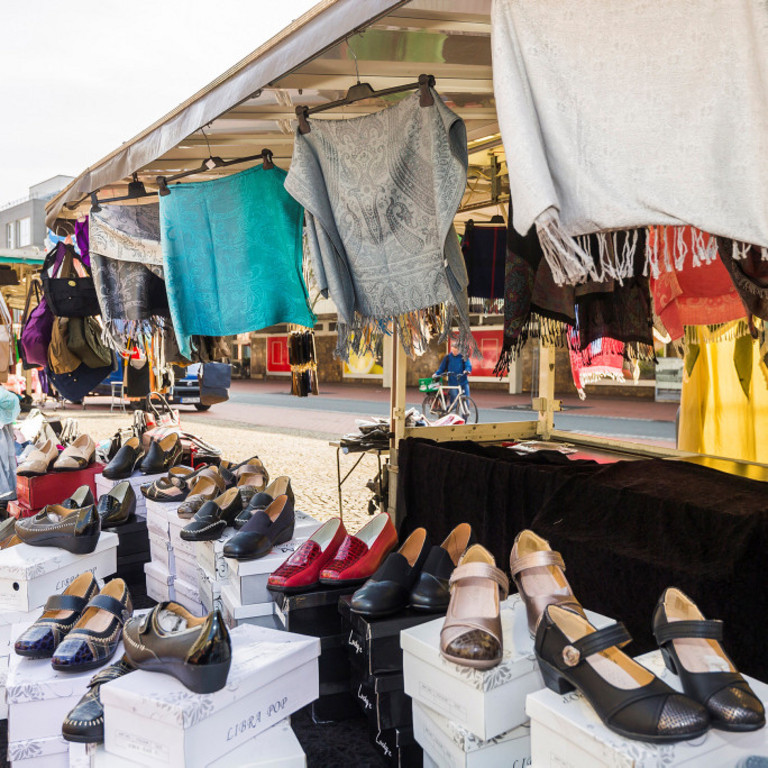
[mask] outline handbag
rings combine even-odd
[[[178,410],[172,408],[163,395],[158,392],[150,392],[146,399],[147,406],[146,415],[146,420],[149,428],[160,427],[164,428],[179,427],[180,423],[180,418]],[[160,402],[157,406],[154,401],[155,399]]]
[[[69,334],[68,339],[68,347],[71,352],[78,357],[80,361],[90,367],[96,368],[112,364],[113,357],[111,350],[104,344],[101,338],[101,329],[95,317],[81,317],[68,319]]]
[[[32,280],[28,291],[21,323],[21,333],[19,339],[19,351],[24,369],[47,365],[47,353],[51,338],[54,316],[43,295],[41,294],[38,280]],[[37,301],[36,307],[30,312],[30,305],[34,294]]]
[[[50,343],[48,347],[47,360],[49,368],[57,374],[71,373],[78,368],[82,361],[70,348],[69,342],[70,319],[55,317],[53,323]]]
[[[203,405],[210,405],[225,401],[229,399],[228,390],[231,385],[231,367],[229,364],[213,362],[201,364],[201,371],[198,377],[200,392],[200,400]]]
[[[43,292],[52,312],[58,317],[83,317],[97,315],[101,312],[94,282],[90,271],[72,246],[60,243],[46,255],[42,270]],[[65,252],[57,269],[62,247]]]
[[[74,372],[62,374],[56,374],[50,368],[46,368],[46,372],[51,382],[62,397],[73,402],[79,402],[99,384],[110,375],[113,369],[111,365],[98,368],[91,368],[82,363]]]

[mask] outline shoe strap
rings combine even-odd
[[[509,590],[509,582],[505,573],[496,567],[488,563],[476,562],[470,562],[458,566],[454,570],[449,579],[449,585],[452,587],[457,583],[464,579],[481,578],[489,579],[495,582],[501,590],[503,595],[503,599],[507,597]]]
[[[705,638],[721,641],[723,637],[723,622],[718,620],[682,620],[660,623],[654,629],[654,634],[658,644],[662,645],[676,638]]]
[[[88,600],[80,596],[68,594],[56,594],[49,597],[45,604],[44,612],[63,610],[77,612],[81,612],[88,603]]]
[[[590,656],[612,647],[620,647],[631,641],[631,636],[623,623],[618,622],[610,626],[588,634],[580,639],[566,645],[562,653],[562,657],[554,659],[561,669],[572,668],[581,664]]]
[[[560,568],[565,572],[565,565],[562,557],[559,552],[548,550],[540,550],[520,557],[511,563],[511,573],[513,577],[518,573],[529,568],[549,566],[555,566]]]
[[[108,595],[103,594],[99,594],[91,599],[88,607],[95,607],[109,612],[116,616],[122,624],[130,617],[131,613],[127,607],[120,601]]]

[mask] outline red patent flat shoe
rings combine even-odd
[[[341,544],[335,556],[320,572],[320,583],[328,585],[350,585],[363,583],[375,572],[387,554],[397,546],[397,532],[388,514],[383,512],[376,515],[353,536],[347,535]]]
[[[323,524],[272,573],[268,580],[268,589],[288,593],[307,591],[319,585],[319,574],[333,559],[342,543],[347,536],[347,532],[340,518],[332,518]]]

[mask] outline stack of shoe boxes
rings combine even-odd
[[[231,631],[233,656],[226,687],[211,694],[195,694],[170,675],[136,671],[104,686],[101,695],[104,712],[105,746],[95,752],[93,764],[99,768],[118,768],[141,765],[160,768],[209,768],[213,766],[246,765],[281,768],[298,768],[306,764],[304,755],[290,727],[288,717],[317,697],[319,641],[315,638],[251,626],[241,626]]]
[[[175,599],[173,586],[175,569],[174,554],[170,539],[170,528],[168,507],[172,507],[175,515],[176,505],[170,505],[151,500],[146,500],[146,515],[151,561],[144,565],[144,570],[146,582],[146,594],[155,601],[160,602]]]
[[[403,652],[400,645],[400,632],[432,621],[435,616],[407,609],[393,616],[373,620],[350,611],[350,596],[339,600],[343,632],[351,665],[351,691],[359,708],[368,718],[369,738],[387,764],[404,768],[422,765],[422,751],[414,738],[412,720],[411,700],[405,689],[403,673]]]
[[[339,598],[351,594],[350,588],[330,588],[290,595],[280,592],[272,592],[275,606],[275,614],[283,630],[319,637],[321,651],[319,661],[319,697],[311,704],[311,716],[316,723],[335,722],[360,715],[350,690],[351,682],[351,667],[347,651],[346,636],[342,631],[341,618],[338,609]]]
[[[294,537],[289,541],[276,546],[264,557],[248,561],[239,561],[222,556],[225,540],[235,532],[228,528],[221,540],[214,542],[205,542],[201,549],[204,553],[199,562],[209,576],[214,568],[219,579],[226,579],[226,583],[221,581],[221,602],[225,621],[231,626],[247,623],[280,629],[282,625],[275,616],[275,604],[267,587],[268,576],[281,565],[319,526],[319,521],[306,514],[296,510],[295,515]]]
[[[44,475],[34,476],[18,476],[16,484],[16,501],[9,504],[9,513],[17,517],[27,517],[35,514],[47,505],[60,503],[77,490],[81,485],[88,485],[95,498],[97,494],[96,479],[103,469],[103,464],[95,463],[81,470],[62,472],[50,472]]]
[[[137,517],[146,519],[147,515],[146,510],[147,504],[147,500],[141,492],[141,486],[149,484],[165,475],[147,475],[136,472],[127,479],[130,483],[136,495],[136,513]],[[95,479],[96,487],[96,492],[99,497],[108,492],[114,487],[125,480],[114,480],[104,477],[103,474],[97,474]]]
[[[190,521],[179,517],[177,511],[179,505],[175,504],[163,504],[167,512],[169,525],[169,539],[173,554],[173,586],[175,595],[174,599],[196,615],[202,615],[203,611],[198,584],[197,569],[197,558],[195,542],[187,541],[181,538],[181,531]]]

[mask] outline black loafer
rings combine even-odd
[[[454,528],[441,545],[432,547],[410,594],[410,604],[412,608],[425,612],[446,613],[450,600],[450,592],[449,579],[461,556],[468,547],[475,543],[475,537],[469,523],[463,523]]]
[[[760,700],[732,663],[720,644],[723,636],[722,621],[706,620],[692,600],[677,588],[668,588],[662,595],[654,612],[653,631],[668,669],[679,677],[685,694],[706,707],[713,727],[722,730],[739,732],[756,730],[765,726],[765,710]],[[679,655],[675,640],[681,640],[685,653]],[[695,666],[697,671],[690,671],[690,666]]]
[[[59,505],[51,505],[44,508],[35,516],[17,521],[15,530],[17,535],[22,542],[32,546],[59,547],[76,554],[88,554],[94,551],[98,543],[101,529],[99,516],[94,505],[79,509],[69,510]]]
[[[294,504],[292,498],[287,495],[280,495],[266,509],[256,511],[240,531],[228,540],[224,546],[224,556],[240,560],[251,560],[260,558],[269,553],[275,545],[287,542],[293,537],[295,521]]]
[[[119,661],[99,671],[89,682],[87,692],[65,718],[62,725],[62,736],[66,741],[81,743],[102,743],[104,739],[104,726],[103,707],[100,700],[100,689],[103,684],[121,677],[135,670],[124,654]]]
[[[249,499],[248,503],[238,515],[235,520],[234,527],[239,530],[249,521],[254,512],[266,509],[277,496],[285,494],[289,497],[292,503],[294,502],[294,494],[291,485],[291,479],[287,476],[279,476],[263,491],[252,494]],[[243,489],[241,488],[241,497],[243,497]]]
[[[187,541],[209,541],[218,539],[227,527],[232,525],[237,514],[242,509],[240,496],[237,487],[232,487],[214,500],[205,502],[194,516],[191,522],[180,531],[180,537]]]
[[[134,515],[136,508],[136,497],[135,492],[129,481],[126,480],[116,485],[107,493],[100,497],[97,507],[102,529],[124,524]]]
[[[68,498],[59,504],[66,509],[80,509],[95,504],[95,500],[92,492],[90,486],[86,485],[82,485]]]
[[[116,578],[106,584],[99,594],[92,598],[78,622],[56,649],[50,662],[55,670],[69,672],[82,672],[101,666],[110,660],[114,654],[121,639],[123,625],[131,617],[133,610],[132,601],[124,579]]]
[[[557,605],[548,605],[540,619],[535,640],[535,651],[545,685],[557,693],[564,694],[578,688],[607,727],[625,738],[657,743],[695,739],[705,734],[711,723],[706,709],[688,696],[680,694],[620,650],[631,638],[623,624],[619,623],[597,630],[580,614]],[[613,684],[614,679],[622,680],[621,687]]]
[[[145,456],[140,465],[140,471],[144,474],[159,474],[164,473],[180,462],[182,455],[182,446],[178,433],[173,432],[167,435],[160,440],[153,440]]]
[[[102,473],[105,478],[112,479],[124,479],[130,477],[144,458],[144,452],[141,446],[141,440],[137,437],[132,437],[118,450],[116,454],[104,469]]]
[[[372,617],[384,616],[399,612],[409,605],[411,590],[430,552],[426,530],[418,527],[405,541],[397,552],[390,553],[374,574],[353,594],[350,606],[352,612]]]
[[[92,573],[86,572],[79,576],[60,594],[49,596],[42,614],[35,622],[19,636],[14,645],[14,650],[17,655],[33,659],[50,658],[59,644],[80,619],[89,602],[100,590]]]
[[[203,694],[219,690],[226,685],[232,655],[230,635],[218,610],[202,618],[196,617],[176,602],[162,602],[144,616],[135,618],[127,623],[124,630],[124,646],[127,659],[138,669],[169,674],[175,677],[193,692]]]

